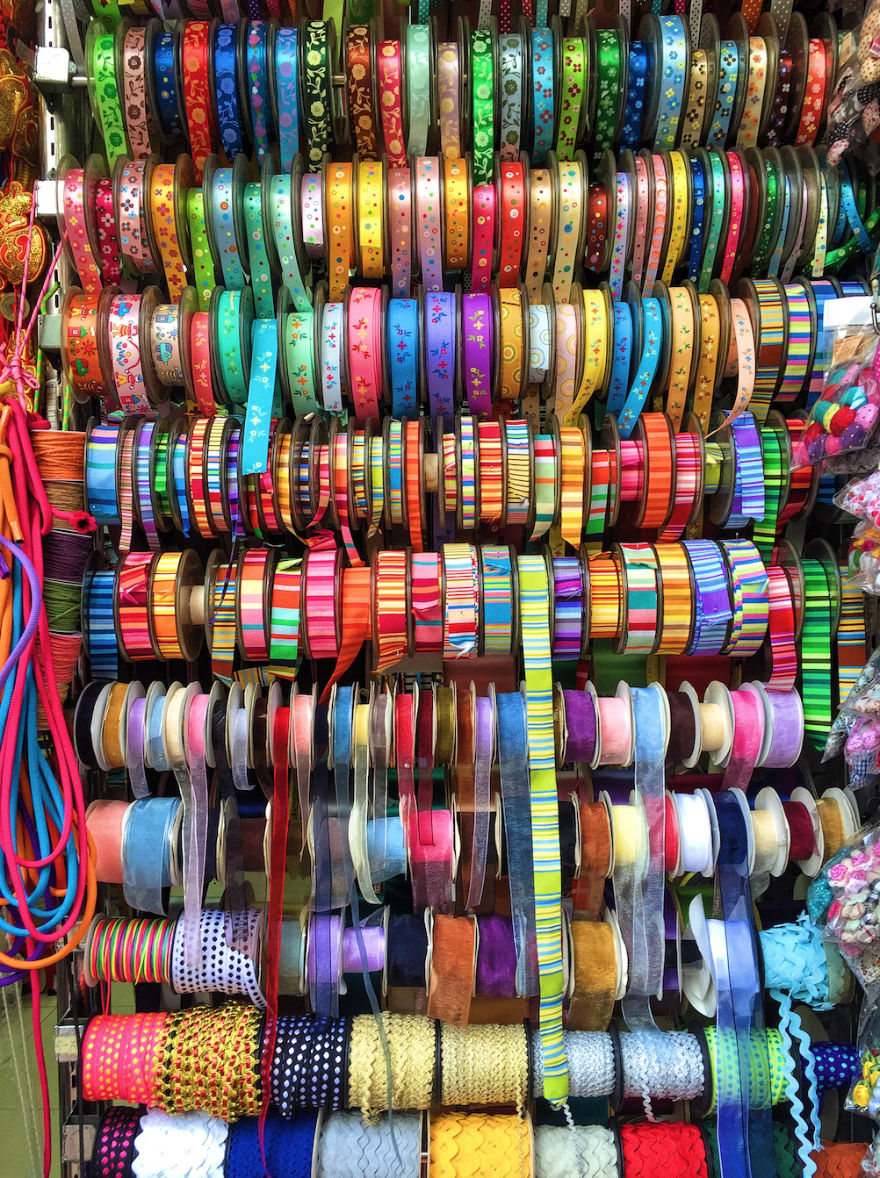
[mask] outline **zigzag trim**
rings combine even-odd
[[[802,1178],[815,1178],[816,1164],[811,1156],[812,1148],[810,1128],[804,1115],[804,1109],[794,1071],[793,1059],[791,1053],[793,1049],[792,1032],[801,1044],[804,1037],[809,1045],[809,1040],[802,1028],[799,1017],[794,1014],[790,997],[787,993],[774,989],[769,992],[779,1005],[780,1015],[779,1029],[787,1063],[786,1070],[786,1093],[791,1103],[791,1115],[793,1120],[801,1168]]]

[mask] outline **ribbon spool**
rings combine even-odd
[[[754,874],[760,874],[766,871],[775,877],[782,875],[788,865],[791,839],[789,827],[781,800],[776,790],[771,787],[764,787],[755,797],[754,809],[751,814],[755,846],[755,857]]]

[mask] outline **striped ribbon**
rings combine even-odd
[[[111,570],[102,570],[91,573],[85,584],[84,637],[92,679],[117,680],[119,675],[119,648],[114,617],[115,589],[115,573]]]
[[[794,690],[798,669],[798,658],[795,637],[795,620],[790,580],[784,568],[777,566],[767,568],[769,605],[769,647],[772,670],[767,686],[768,690],[787,692]]]
[[[412,611],[414,622],[414,646],[417,653],[441,652],[443,648],[443,623],[441,593],[442,566],[440,554],[435,552],[413,553],[411,564]]]
[[[615,546],[621,562],[625,609],[619,653],[648,655],[653,652],[657,639],[659,594],[658,589],[656,550],[648,543],[623,543]]]
[[[446,543],[443,547],[443,561],[446,589],[443,631],[443,648],[444,658],[453,659],[472,656],[476,653],[479,609],[479,592],[476,550],[472,545],[460,543]]]
[[[557,1105],[568,1100],[567,1062],[563,1039],[562,1008],[564,981],[562,962],[561,881],[549,621],[549,591],[547,567],[542,556],[522,555],[518,561],[521,636],[527,697],[527,736],[529,755],[536,926],[540,992],[539,1027],[543,1057],[545,1098]]]
[[[753,532],[753,540],[766,564],[772,557],[779,528],[778,523],[789,476],[783,465],[783,444],[778,430],[771,425],[764,425],[760,431],[761,463],[763,473],[764,491],[764,515],[762,520],[756,522]]]
[[[513,565],[509,548],[486,545],[480,549],[482,580],[482,633],[483,651],[485,655],[508,654],[512,651],[514,610],[513,605]]]
[[[730,574],[730,584],[733,607],[733,619],[728,643],[723,653],[737,657],[748,657],[757,653],[763,642],[767,632],[769,620],[768,585],[766,570],[756,547],[749,540],[729,540],[721,542],[721,547],[726,557]]]
[[[800,690],[804,708],[806,735],[816,749],[824,748],[832,721],[832,673],[831,656],[832,634],[832,613],[831,594],[826,569],[820,561],[805,558],[802,562],[804,581],[804,616],[801,637],[801,675]]]
[[[684,541],[684,546],[691,564],[696,595],[693,633],[686,653],[690,655],[699,654],[718,655],[724,644],[733,614],[725,560],[718,546],[709,540]]]
[[[585,619],[584,604],[584,586],[580,560],[575,557],[557,556],[553,560],[554,621],[552,654],[555,660],[577,660],[580,656],[582,644],[582,630]]]
[[[535,540],[546,533],[552,524],[556,511],[557,456],[554,438],[550,435],[540,434],[534,437],[534,476],[535,518],[530,539]]]
[[[849,573],[845,563],[840,566],[841,584],[841,612],[837,635],[837,659],[838,665],[839,701],[842,705],[859,676],[867,659],[866,648],[865,600],[861,588],[849,582]]]
[[[278,660],[296,663],[299,656],[299,639],[301,608],[301,570],[302,562],[300,558],[286,558],[279,561],[273,578],[271,596],[269,657],[273,661]]]

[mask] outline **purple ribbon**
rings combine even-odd
[[[473,911],[479,906],[484,888],[489,836],[489,813],[491,802],[491,785],[493,701],[487,696],[476,696],[474,754],[474,804],[470,876],[466,906]]]
[[[380,926],[365,926],[360,930],[366,958],[365,968],[370,974],[383,969],[385,961],[385,929]],[[363,965],[356,930],[352,928],[346,928],[342,937],[342,967],[343,973],[361,974]]]
[[[596,719],[594,699],[590,691],[564,690],[563,695],[567,736],[566,749],[566,762],[571,763],[591,763],[595,752],[596,738]]]
[[[497,915],[489,915],[478,917],[479,941],[476,974],[476,994],[494,998],[516,998],[516,952],[511,917]]]
[[[127,725],[127,758],[132,791],[136,799],[149,796],[150,792],[146,777],[144,756],[145,750],[146,698],[134,699],[129,709]]]
[[[454,422],[456,300],[454,293],[442,292],[425,294],[426,362],[430,412],[432,418],[442,417],[445,429],[452,429]]]
[[[492,364],[494,337],[494,326],[493,311],[490,296],[484,293],[469,293],[463,295],[462,305],[463,321],[463,346],[464,380],[470,414],[487,419],[491,416]]]
[[[787,768],[794,764],[800,754],[803,737],[803,722],[801,710],[797,697],[787,692],[767,691],[764,698],[770,700],[773,714],[772,733],[769,751],[761,766],[765,768]]]

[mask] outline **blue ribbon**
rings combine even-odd
[[[629,46],[628,73],[624,118],[620,139],[620,150],[636,150],[640,142],[644,115],[649,61],[649,46],[641,41],[634,41]]]
[[[533,92],[533,118],[534,140],[532,156],[533,165],[543,166],[546,162],[547,152],[552,148],[554,128],[554,62],[553,35],[550,29],[536,26],[531,33]]]
[[[170,852],[171,848],[170,836],[181,802],[178,796],[144,798],[137,800],[130,806],[127,816],[122,851],[123,875],[123,892],[127,903],[134,909],[161,915],[166,913],[166,898],[162,893],[171,886]]]
[[[657,372],[663,340],[663,319],[660,301],[655,298],[641,298],[641,310],[643,318],[642,353],[636,373],[625,403],[618,417],[618,423],[622,440],[629,438],[648,398]],[[639,311],[634,307],[634,314]]]
[[[617,417],[623,408],[629,388],[629,380],[633,343],[633,322],[632,309],[627,302],[615,302],[613,306],[614,312],[612,366],[606,412]]]
[[[273,319],[255,319],[252,324],[252,355],[246,412],[241,442],[240,469],[245,475],[266,472],[268,462],[270,430],[277,384],[278,336],[277,320]]]
[[[153,65],[155,87],[157,98],[159,119],[163,129],[169,136],[183,129],[178,98],[175,56],[175,33],[163,32],[155,39]]]
[[[237,26],[229,24],[218,24],[215,29],[213,62],[216,103],[221,144],[230,161],[238,154],[244,151],[244,137],[239,99],[237,71]]]
[[[418,415],[418,400],[419,378],[418,366],[419,348],[419,329],[418,302],[413,299],[390,299],[386,319],[386,346],[392,393],[392,415],[397,420],[414,420]]]
[[[525,997],[539,993],[535,912],[533,885],[533,855],[531,831],[531,812],[525,701],[520,693],[505,693],[496,695],[496,713],[498,725],[498,747],[504,822],[508,853],[509,881],[512,921],[517,960],[517,993]]]
[[[757,934],[754,923],[749,868],[747,817],[735,791],[721,791],[713,796],[720,832],[717,879],[724,919],[723,928],[730,993],[724,997],[725,1006],[730,1002],[731,1010],[722,1010],[722,993],[719,985],[719,1038],[722,1024],[732,1015],[740,1072],[740,1106],[738,1115],[732,1112],[722,1136],[721,1087],[719,1083],[719,1148],[721,1153],[723,1178],[775,1178],[770,1110],[770,1071],[762,1007]],[[713,958],[718,962],[719,946],[713,942]],[[737,1160],[725,1165],[725,1153]]]
[[[281,167],[286,172],[291,169],[293,159],[299,150],[298,46],[298,32],[296,28],[279,27],[276,32],[274,60],[276,93],[278,108],[277,113]]]
[[[688,267],[689,277],[692,282],[698,282],[700,274],[703,248],[703,237],[706,213],[706,180],[702,164],[698,158],[694,157],[690,160],[693,184],[693,192],[691,242]]]

